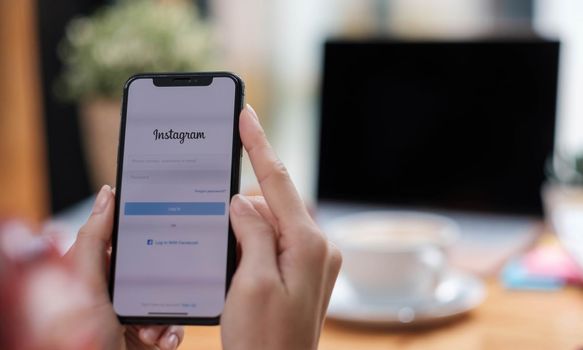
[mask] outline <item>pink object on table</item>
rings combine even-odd
[[[537,247],[523,256],[522,261],[528,272],[534,275],[541,276],[555,277],[563,279],[568,283],[575,284],[583,284],[583,272],[567,252],[558,244],[550,244]]]

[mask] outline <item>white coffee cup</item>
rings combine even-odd
[[[343,253],[343,272],[359,295],[365,298],[386,302],[393,302],[401,304],[412,304],[432,298],[447,269],[447,250],[459,237],[459,228],[455,222],[443,216],[419,212],[403,211],[378,211],[353,214],[337,219],[327,227],[327,232]]]

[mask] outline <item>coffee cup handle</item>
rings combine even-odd
[[[447,260],[446,253],[444,249],[440,247],[432,246],[426,246],[423,256],[424,263],[433,269],[433,274],[434,278],[433,283],[433,289],[436,289],[444,278],[447,272],[446,266]]]

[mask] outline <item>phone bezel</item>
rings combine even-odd
[[[138,79],[153,79],[162,79],[169,78],[170,82],[175,78],[187,78],[191,79],[215,77],[226,77],[232,79],[235,85],[232,154],[231,167],[231,183],[230,199],[239,192],[242,146],[239,133],[239,115],[243,107],[244,99],[244,82],[236,75],[229,72],[198,72],[194,73],[148,73],[132,75],[124,84],[117,158],[117,168],[114,221],[112,236],[112,247],[109,276],[109,293],[112,304],[114,297],[115,274],[120,203],[121,197],[121,176],[123,172],[123,158],[125,142],[125,134],[128,98],[130,85]],[[169,317],[147,316],[125,316],[116,314],[122,324],[167,324],[190,325],[217,325],[220,321],[220,315],[209,317]],[[236,241],[229,219],[226,273],[225,299],[236,267]],[[192,86],[187,84],[178,83],[174,85],[163,84],[165,86]]]

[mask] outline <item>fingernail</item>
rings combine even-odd
[[[111,197],[111,187],[108,185],[104,185],[99,192],[96,199],[92,210],[92,214],[99,214],[103,212],[107,206],[109,201]]]
[[[246,106],[250,113],[253,118],[258,121],[258,117],[257,114],[250,104],[247,104]]]
[[[178,338],[176,334],[170,334],[168,338],[168,342],[171,349],[176,349],[178,346]]]
[[[140,331],[142,339],[147,342],[151,344],[154,344],[157,339],[158,335],[158,334],[154,329],[148,328],[142,328]]]
[[[232,200],[231,202],[231,206],[236,215],[248,215],[253,213],[254,209],[251,203],[248,199],[243,196],[239,195],[235,195]]]

